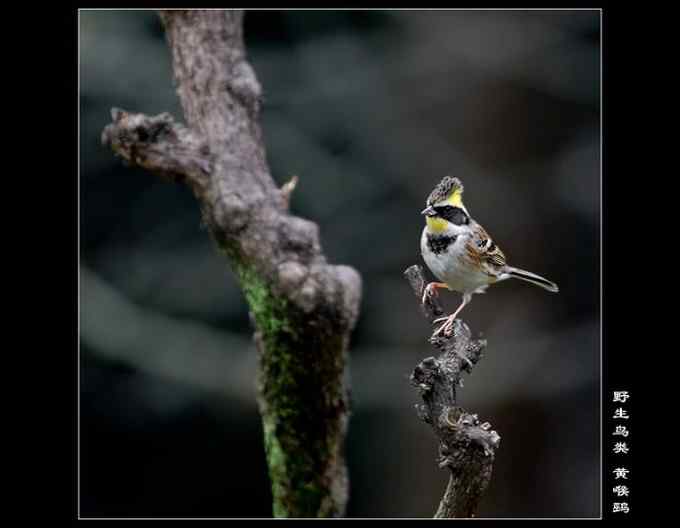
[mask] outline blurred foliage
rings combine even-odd
[[[432,353],[426,341],[429,332],[401,272],[418,261],[422,206],[432,187],[447,173],[460,177],[466,186],[465,203],[515,265],[543,274],[561,285],[557,296],[519,282],[506,282],[475,298],[463,315],[470,326],[489,340],[486,355],[461,392],[461,404],[491,422],[502,438],[491,485],[482,503],[480,517],[589,517],[600,511],[600,288],[600,23],[598,11],[248,11],[245,38],[265,95],[262,119],[272,174],[280,185],[296,174],[301,179],[291,201],[294,213],[318,222],[328,259],[357,267],[365,281],[362,314],[350,349],[353,407],[347,449],[351,481],[350,517],[432,517],[448,478],[436,465],[436,445],[429,429],[415,417],[416,392],[408,385],[408,375],[421,358]],[[162,26],[153,11],[80,11],[81,509],[82,516],[270,516],[271,509],[260,422],[254,398],[255,355],[246,305],[225,260],[215,252],[189,189],[162,183],[139,169],[127,168],[99,143],[112,106],[152,114],[168,111],[181,118]],[[445,303],[454,308],[459,298],[451,293]]]

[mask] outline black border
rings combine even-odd
[[[631,114],[620,102],[632,97],[626,91],[634,88],[625,57],[632,57],[641,52],[630,39],[626,39],[627,28],[619,23],[622,10],[614,14],[611,7],[604,7],[602,15],[602,234],[602,347],[603,366],[602,393],[603,511],[603,520],[630,520],[644,516],[642,497],[644,484],[635,461],[640,444],[637,440],[642,432],[635,424],[642,394],[636,385],[640,364],[635,361],[634,351],[644,350],[645,344],[635,342],[636,332],[630,333],[641,322],[632,320],[632,316],[643,315],[635,310],[635,303],[627,285],[631,282],[627,271],[617,263],[630,261],[627,256],[631,240],[642,236],[630,229],[620,229],[625,223],[626,198],[616,196],[618,190],[630,189],[624,175],[632,171],[632,154],[636,151],[635,136],[628,133],[637,128]],[[618,484],[628,484],[631,496],[618,499],[612,490]],[[629,391],[630,399],[624,404],[613,402],[613,391]],[[615,479],[613,472],[616,467],[624,467],[630,471],[627,482]],[[614,442],[624,440],[630,449],[627,455],[613,453]],[[618,424],[626,426],[631,433],[624,439],[611,435]],[[628,501],[629,513],[612,513],[613,503]],[[627,420],[614,420],[614,413],[619,406],[630,416]],[[628,43],[627,49],[621,50],[616,47]],[[614,97],[616,91],[622,98]]]

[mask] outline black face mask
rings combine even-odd
[[[468,216],[462,208],[447,205],[445,206],[434,207],[435,211],[436,211],[438,216],[456,225],[468,225],[470,220]]]

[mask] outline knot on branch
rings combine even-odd
[[[317,224],[309,220],[299,217],[288,215],[281,215],[277,222],[277,226],[282,235],[281,237],[284,242],[282,249],[289,251],[298,255],[303,259],[309,259],[321,252],[319,232],[319,228]]]
[[[306,313],[310,313],[319,310],[338,327],[346,331],[350,331],[354,328],[359,314],[362,289],[361,277],[357,271],[351,267],[342,265],[329,265],[322,259],[307,266],[298,260],[288,260],[278,264],[275,285],[277,293],[285,296]]]
[[[224,237],[236,235],[244,229],[250,221],[253,208],[249,206],[248,200],[244,198],[238,188],[234,188],[225,178],[213,177],[210,181],[207,199],[205,201],[209,208],[206,212],[205,224],[214,226],[213,233],[219,241]]]
[[[112,108],[111,113],[113,122],[105,127],[101,135],[102,144],[109,147],[118,155],[131,165],[142,167],[172,181],[187,181],[193,185],[205,186],[212,168],[212,158],[208,144],[202,137],[175,121],[170,114],[164,113],[154,116],[127,112],[118,108]]]
[[[440,375],[440,365],[436,358],[430,356],[417,365],[410,377],[411,384],[419,389],[422,396],[429,394],[433,389],[435,383]]]
[[[262,104],[262,90],[253,69],[243,56],[241,56],[234,60],[230,78],[225,84],[226,90],[247,109],[253,119],[257,118]]]
[[[352,267],[345,265],[332,265],[330,270],[336,281],[339,286],[339,291],[338,296],[343,309],[343,321],[349,331],[353,330],[356,324],[360,310],[360,304],[362,293],[362,284],[361,275]]]
[[[453,466],[459,461],[454,457],[459,457],[469,449],[479,448],[483,456],[493,458],[496,449],[500,443],[500,437],[497,432],[491,429],[491,425],[487,422],[481,423],[477,415],[468,413],[458,407],[445,407],[439,417],[437,427],[440,431],[440,437],[442,441],[440,447],[440,467]]]

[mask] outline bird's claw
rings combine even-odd
[[[455,320],[455,316],[449,316],[447,317],[442,317],[434,320],[433,324],[440,322],[445,321],[432,335],[432,337],[436,337],[438,335],[443,331],[445,336],[450,336],[452,332],[453,324]]]

